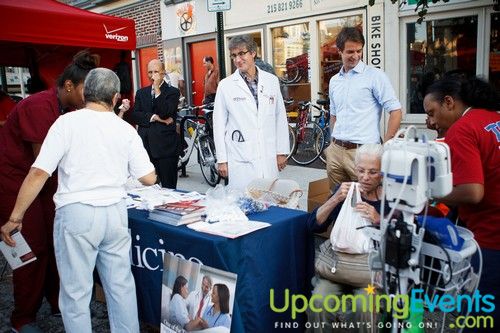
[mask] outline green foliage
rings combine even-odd
[[[440,2],[447,3],[451,0],[417,0],[415,10],[418,14],[419,18],[417,19],[417,23],[422,23],[428,11],[429,6],[430,2],[434,4]],[[403,6],[408,2],[405,0],[400,1],[398,0],[391,0],[392,4],[395,4],[399,2],[399,6]],[[369,6],[373,6],[375,2],[375,0],[369,0]]]
[[[419,18],[418,17],[417,23],[422,23],[428,11],[429,6],[429,2],[432,2],[433,4],[437,3],[441,1],[445,3],[449,3],[449,0],[418,0],[416,6],[415,11],[419,13],[418,14]],[[395,1],[391,0],[393,4],[397,1]]]

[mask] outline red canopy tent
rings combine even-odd
[[[55,79],[70,61],[75,53],[82,49],[87,48],[101,56],[101,66],[111,68],[120,61],[120,50],[134,50],[136,45],[135,22],[132,20],[94,13],[51,0],[0,0],[0,66],[14,66],[36,68],[44,82],[50,86],[54,84]],[[127,59],[130,63],[130,54]]]

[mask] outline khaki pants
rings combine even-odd
[[[331,190],[343,182],[357,181],[357,176],[355,172],[354,159],[356,153],[356,149],[347,149],[335,144],[333,142],[325,149],[326,161],[327,159],[326,168]]]
[[[341,310],[332,313],[328,311],[313,312],[309,307],[307,311],[308,319],[308,327],[306,330],[307,333],[316,333],[346,331],[351,332],[364,333],[377,332],[377,320],[379,319],[375,311],[369,311],[363,312],[361,303],[357,303],[357,309],[354,313],[350,307],[344,312]],[[356,288],[349,286],[335,283],[317,276],[313,278],[313,284],[314,288],[312,294],[326,295],[335,294],[340,298],[343,294],[348,294],[352,295],[365,294],[364,288]],[[317,308],[323,308],[323,299],[314,299],[314,306]],[[347,325],[345,329],[341,330],[341,322]],[[333,301],[329,301],[330,309],[334,306]],[[348,328],[351,323],[356,328]]]

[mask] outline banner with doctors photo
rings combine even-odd
[[[181,258],[171,254],[165,254],[164,267],[162,280],[161,303],[161,333],[167,333],[193,331],[210,332],[230,332],[235,298],[237,275],[233,273],[224,271]]]

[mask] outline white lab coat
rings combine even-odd
[[[190,318],[195,320],[200,303],[201,299],[203,295],[202,291],[199,289],[190,293],[186,301]],[[205,296],[203,306],[200,312],[200,318],[206,310],[206,309],[212,305],[210,291]]]
[[[276,158],[278,154],[288,154],[290,148],[286,114],[285,108],[280,90],[278,77],[258,69],[258,96],[259,106],[258,111],[253,95],[238,70],[220,82],[216,94],[213,117],[215,146],[218,163],[228,162],[229,188],[245,191],[247,185],[255,178],[278,178],[279,174]]]

